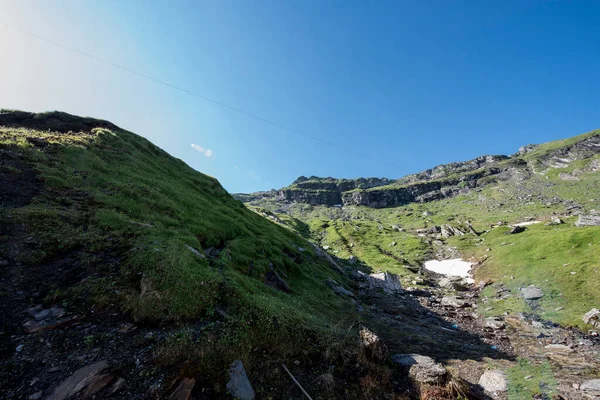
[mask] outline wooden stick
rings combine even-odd
[[[311,397],[304,389],[291,373],[285,365],[286,364],[282,364],[282,366],[287,373],[291,378],[295,384],[299,387],[302,392],[309,400],[313,400]]]

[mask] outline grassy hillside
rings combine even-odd
[[[540,145],[521,157],[527,164],[520,163],[522,170],[511,178],[471,190],[460,195],[426,203],[415,203],[397,207],[379,209],[351,206],[341,208],[300,204],[283,204],[263,199],[260,206],[273,210],[281,210],[307,223],[313,238],[328,247],[331,253],[345,259],[353,255],[369,270],[385,270],[405,275],[408,283],[414,279],[414,275],[402,265],[420,264],[442,247],[455,247],[464,257],[476,260],[487,259],[476,272],[476,279],[490,279],[506,285],[513,295],[510,299],[500,300],[494,299],[493,288],[484,290],[484,298],[493,303],[482,308],[494,307],[485,316],[506,313],[530,312],[531,308],[519,295],[519,287],[535,284],[546,292],[540,303],[540,317],[565,325],[575,325],[585,328],[580,316],[600,303],[598,238],[600,234],[600,227],[578,228],[573,225],[576,219],[572,214],[600,212],[600,197],[597,190],[600,185],[600,154],[587,154],[581,159],[568,160],[568,165],[562,168],[551,168],[541,163],[557,151],[558,157],[582,141],[596,137],[600,131],[593,131],[576,137]],[[468,220],[479,234],[445,239],[438,243],[420,236],[426,229],[446,224],[465,228]],[[508,227],[490,228],[497,223],[511,224],[531,219],[547,220],[557,215],[565,219],[566,224],[555,226],[541,224],[529,226],[525,232],[517,235],[506,235]],[[509,167],[515,163],[510,160],[499,162],[500,166]]]
[[[335,335],[336,324],[355,318],[355,310],[350,302],[334,294],[324,283],[330,277],[345,283],[326,261],[316,255],[307,241],[289,230],[251,211],[228,194],[215,179],[198,172],[141,137],[102,121],[73,117],[63,113],[31,114],[2,111],[0,115],[0,174],[2,185],[0,216],[0,259],[5,278],[0,293],[4,316],[31,306],[27,297],[35,290],[49,304],[62,304],[71,309],[89,313],[90,308],[123,311],[137,322],[156,324],[220,319],[218,343],[211,345],[242,357],[255,346],[265,346],[284,355],[303,348],[317,336]],[[21,314],[4,320],[2,325],[10,332],[20,331]],[[21,289],[27,296],[17,304],[13,293]],[[9,280],[18,269],[23,281]]]

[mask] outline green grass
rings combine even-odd
[[[548,360],[544,360],[540,365],[532,365],[530,360],[519,358],[516,365],[506,371],[509,381],[508,400],[522,400],[535,398],[534,396],[543,394],[547,396],[551,396],[556,393],[556,389],[557,383]],[[527,379],[524,377],[530,377]]]
[[[530,310],[519,296],[518,288],[533,284],[544,290],[544,297],[539,300],[541,317],[565,325],[585,327],[580,317],[600,302],[600,227],[577,228],[570,223],[558,226],[532,225],[524,232],[516,235],[506,235],[507,227],[497,228],[482,236],[485,241],[485,246],[475,247],[472,238],[464,237],[454,241],[466,254],[483,255],[483,247],[492,249],[485,253],[490,256],[476,272],[476,278],[481,280],[488,279],[504,283],[511,291],[514,297],[507,300],[495,301],[490,299],[490,306],[494,307],[492,315],[499,315],[506,311],[513,313]],[[483,295],[491,299],[491,288]],[[560,307],[565,307],[560,311],[554,311]]]
[[[80,261],[89,268],[90,279],[74,288],[59,288],[108,306],[120,307],[140,321],[187,320],[214,315],[215,306],[226,308],[231,325],[249,323],[259,326],[275,340],[276,331],[298,326],[297,331],[308,329],[327,330],[344,318],[353,318],[354,312],[349,302],[333,294],[324,283],[329,276],[343,282],[326,262],[317,257],[306,240],[291,231],[249,210],[239,201],[233,199],[215,179],[199,173],[139,136],[122,130],[97,129],[87,134],[47,132],[0,127],[0,149],[18,152],[37,171],[43,182],[43,191],[28,206],[1,210],[0,219],[8,218],[24,225],[29,233],[40,241],[39,249],[20,256],[23,263],[32,264],[49,262],[70,249],[86,249]],[[284,293],[264,284],[265,273],[272,268],[291,286],[292,293]],[[212,248],[221,249],[217,258],[197,257],[185,245],[202,251]],[[28,138],[48,139],[49,145],[41,149],[29,143]],[[113,257],[120,259],[113,270],[106,270],[105,259]],[[286,218],[295,230],[302,230],[302,223]]]

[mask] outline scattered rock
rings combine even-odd
[[[362,327],[359,333],[361,346],[363,347],[366,357],[371,360],[379,362],[383,362],[387,357],[387,348],[385,344],[377,335],[365,327]]]
[[[32,394],[27,398],[30,400],[37,400],[41,399],[43,392],[41,391],[39,391]]]
[[[426,210],[422,213],[423,217],[428,217],[433,215],[433,213],[431,211],[427,210]]]
[[[439,384],[445,381],[447,374],[446,368],[441,364],[435,362],[432,358],[416,354],[396,354],[392,356],[392,361],[402,367],[409,368],[409,376],[418,383]]]
[[[441,301],[441,305],[445,306],[449,306],[457,308],[469,307],[469,303],[465,300],[457,296],[444,296]]]
[[[575,222],[575,226],[579,227],[592,226],[600,226],[600,216],[592,215],[579,215],[577,222]]]
[[[581,319],[585,322],[583,323],[589,324],[597,328],[600,328],[600,312],[597,308],[593,308],[593,309],[586,313]]]
[[[279,274],[275,271],[274,266],[270,263],[270,270],[265,273],[265,283],[270,286],[276,289],[287,293],[291,293],[291,288],[283,278],[281,278]]]
[[[247,375],[245,369],[241,360],[236,360],[230,365],[229,374],[230,379],[226,385],[228,392],[235,398],[242,400],[252,400],[255,398],[255,394]]]
[[[532,285],[528,287],[526,287],[521,289],[521,291],[525,300],[536,300],[544,296],[542,290]]]
[[[346,296],[354,298],[355,296],[354,294],[340,285],[334,280],[330,278],[328,278],[325,282],[332,290],[334,293],[340,296]]]
[[[457,291],[466,291],[469,289],[468,284],[463,278],[451,276],[441,278],[438,282],[438,286],[449,289],[453,289]]]
[[[564,221],[557,217],[552,217],[548,223],[545,225],[551,225],[549,226],[556,225],[564,224]]]
[[[550,344],[545,346],[545,350],[546,349],[550,351],[557,352],[569,353],[573,352],[573,349],[572,349],[568,346],[561,344]]]
[[[504,321],[497,317],[488,317],[490,318],[486,318],[484,322],[484,326],[491,329],[496,330],[504,329],[506,325]]]
[[[51,311],[48,309],[43,309],[34,316],[34,319],[37,321],[41,321],[51,316]]]
[[[121,378],[118,378],[116,382],[115,382],[110,390],[109,395],[111,395],[119,391],[124,385],[126,381],[124,378],[120,377]]]
[[[196,383],[196,379],[183,377],[185,378],[181,378],[178,384],[168,398],[168,400],[190,400],[192,391]]]
[[[188,245],[186,245],[184,246],[200,259],[206,259],[206,256],[200,252],[200,251],[193,247]]]
[[[506,233],[511,234],[516,234],[524,232],[527,228],[524,226],[517,225],[519,226],[514,226]]]
[[[356,262],[356,257],[353,255],[352,255],[348,258],[348,262],[351,264],[355,264]]]
[[[402,290],[402,288],[398,275],[391,273],[385,272],[380,273],[369,274],[369,282],[372,287],[382,288],[385,292],[390,293],[397,292]]]
[[[440,228],[440,232],[443,237],[447,238],[453,236],[464,236],[465,234],[463,231],[458,228],[450,226],[451,225],[442,225]]]
[[[46,400],[64,400],[73,397],[87,388],[89,384],[96,382],[100,373],[108,368],[108,363],[104,360],[93,363],[81,368],[75,372],[60,384]],[[101,387],[96,389],[99,390],[103,388]],[[89,396],[92,393],[88,393]]]
[[[591,399],[596,399],[600,398],[600,379],[593,379],[584,382],[580,385],[580,389],[584,394],[586,396]]]
[[[498,370],[486,370],[482,376],[480,377],[479,384],[485,391],[491,393],[500,392],[504,392],[508,390],[508,380],[506,375],[504,371]]]

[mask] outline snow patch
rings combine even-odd
[[[425,261],[425,267],[426,269],[437,273],[446,275],[464,277],[462,278],[467,278],[468,283],[473,283],[474,281],[471,277],[470,273],[473,263],[465,261],[461,259],[453,259],[449,260],[444,260],[440,261],[436,260]]]

